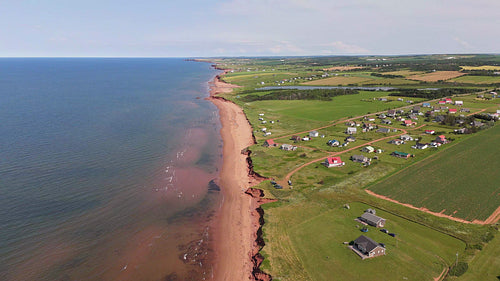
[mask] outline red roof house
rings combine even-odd
[[[443,101],[438,101],[438,104],[446,104],[446,101],[442,100]]]
[[[270,139],[268,140],[266,140],[263,145],[265,147],[274,147],[278,145],[273,141],[275,140]]]
[[[451,103],[449,104],[453,103],[452,99],[450,98],[445,98],[445,103]]]
[[[329,168],[332,167],[339,167],[345,165],[345,162],[342,161],[340,157],[329,157],[324,161],[323,165],[324,165]]]
[[[402,123],[406,126],[411,126],[416,124],[417,123],[411,120],[406,120]]]
[[[425,130],[425,133],[428,134],[433,134],[436,132],[433,130]]]
[[[457,109],[449,109],[448,112],[451,113],[457,113]]]
[[[437,136],[435,141],[438,143],[439,143],[443,144],[449,142],[445,139],[447,138],[443,135],[439,135],[441,136]]]

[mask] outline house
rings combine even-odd
[[[268,136],[272,134],[271,132],[266,132],[265,131],[264,136]]]
[[[390,133],[390,129],[388,128],[381,128],[379,129],[375,132],[382,133]]]
[[[387,114],[385,115],[388,117],[394,117],[396,115],[396,111],[394,110],[388,110]]]
[[[386,115],[382,113],[382,115],[381,113],[378,117],[381,119],[384,119],[388,117]]]
[[[361,236],[354,240],[354,241],[353,245],[351,249],[361,256],[362,259],[367,258],[371,258],[383,255],[385,255],[385,248],[381,246],[381,245],[369,238],[363,235],[361,235]]]
[[[433,134],[436,132],[433,130],[425,130],[425,133],[428,134]]]
[[[355,127],[347,127],[346,132],[348,134],[356,134],[357,132],[357,128]]]
[[[353,162],[365,163],[369,162],[369,158],[362,155],[354,155],[350,157]]]
[[[292,140],[296,142],[300,141],[301,140],[300,136],[295,135],[291,137],[291,141]]]
[[[431,107],[430,103],[423,103],[422,106],[425,107]]]
[[[484,125],[484,123],[474,120],[476,121],[471,122],[471,125],[474,127],[480,127]]]
[[[441,110],[443,111],[448,110],[449,107],[447,106],[441,106],[440,109]]]
[[[303,141],[308,141],[311,139],[307,136],[303,137],[300,139]]]
[[[391,144],[399,145],[404,144],[404,141],[400,139],[394,139],[388,142]]]
[[[439,106],[440,105],[442,105],[446,104],[446,101],[442,100],[443,101],[438,101]]]
[[[359,219],[364,222],[365,222],[370,225],[376,227],[383,227],[385,226],[386,220],[383,218],[379,217],[374,214],[374,212],[370,212],[367,210]]]
[[[327,168],[334,167],[340,167],[345,165],[345,162],[342,161],[340,157],[327,157],[323,163]]]
[[[421,108],[420,106],[414,106],[412,110],[410,111],[413,113],[419,113]]]
[[[445,100],[444,100],[446,104],[452,104],[453,102],[451,98],[445,98]]]
[[[397,101],[404,101],[404,99],[402,98],[397,98]]]
[[[345,142],[354,142],[356,140],[355,137],[351,136],[349,136],[345,138]]]
[[[457,134],[467,134],[469,133],[469,129],[465,128],[460,128],[462,129],[456,129],[453,131]]]
[[[327,146],[328,145],[333,147],[341,145],[340,144],[340,142],[336,140],[330,140],[327,142]]]
[[[460,112],[464,112],[469,113],[470,111],[470,109],[468,108],[462,108],[461,107]]]
[[[355,127],[356,126],[356,122],[352,121],[349,121],[345,123],[346,126],[351,127]]]
[[[400,136],[400,139],[404,141],[413,141],[413,139],[410,135],[404,134]]]
[[[412,148],[417,149],[424,149],[428,148],[428,144],[421,143],[417,143],[413,146],[412,147]]]
[[[265,147],[275,147],[278,145],[273,141],[275,140],[269,139],[271,140],[266,140],[263,145]]]
[[[391,120],[387,119],[385,119],[381,120],[381,123],[384,124],[388,125],[392,124]]]
[[[287,151],[295,151],[297,148],[297,146],[295,146],[288,144],[282,144],[280,148],[281,149]]]
[[[457,109],[450,109],[449,108],[448,113],[452,114],[457,113]]]
[[[435,121],[440,123],[444,121],[445,120],[445,116],[441,115],[435,117]]]
[[[444,144],[448,142],[449,141],[445,139],[447,138],[443,135],[439,135],[441,136],[437,136],[435,142],[442,144]]]
[[[319,137],[319,132],[315,131],[311,131],[310,133],[309,131],[309,137]]]
[[[266,132],[267,131],[267,127],[266,129],[265,127],[261,129],[262,132]]]
[[[364,147],[360,150],[363,152],[370,153],[372,153],[376,150],[371,146],[368,146]]]
[[[391,155],[399,158],[403,158],[407,159],[413,156],[411,154],[397,151],[394,151]]]
[[[408,126],[406,127],[416,125],[417,123],[411,120],[404,120],[403,123],[403,125]]]
[[[455,101],[454,104],[458,106],[463,106],[463,101]]]
[[[386,98],[379,98],[379,101],[384,101],[385,102],[389,100]]]

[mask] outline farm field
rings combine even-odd
[[[497,184],[500,179],[500,174],[492,172],[488,167],[495,167],[500,164],[500,152],[497,146],[498,139],[500,135],[500,127],[496,126],[488,130],[476,134],[455,145],[451,144],[447,149],[443,150],[428,158],[368,188],[371,191],[417,207],[424,207],[432,211],[471,221],[476,220],[485,220],[499,207],[500,197],[500,190]]]
[[[437,71],[429,73],[409,76],[406,78],[409,79],[428,82],[436,82],[440,80],[444,80],[443,81],[462,76],[464,73],[457,71]]]
[[[448,81],[450,82],[467,83],[476,84],[490,84],[499,83],[500,85],[500,75],[498,76],[463,76]]]
[[[484,65],[482,66],[461,66],[462,69],[467,70],[500,70],[500,66]]]
[[[445,266],[453,262],[456,252],[463,252],[465,245],[462,241],[377,209],[377,214],[387,219],[386,228],[390,231],[398,234],[396,239],[370,226],[367,233],[360,232],[361,224],[353,220],[371,206],[355,202],[350,204],[350,210],[342,208],[342,203],[322,202],[298,202],[289,205],[276,208],[271,204],[265,207],[266,221],[270,222],[265,231],[266,246],[264,250],[264,255],[269,257],[263,269],[271,274],[274,280],[429,280],[440,275]],[[386,246],[387,255],[366,260],[362,260],[342,242],[353,240],[363,234]],[[389,275],[387,268],[391,268]]]
[[[385,72],[382,74],[391,75],[401,75],[405,77],[410,76],[423,74],[425,72],[420,71],[404,70],[400,70],[398,71]]]

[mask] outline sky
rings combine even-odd
[[[355,55],[453,54],[464,53],[500,53],[500,0],[267,0],[144,0],[138,1],[118,0],[0,0],[0,57],[190,57]]]

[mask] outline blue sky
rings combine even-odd
[[[92,0],[81,1],[63,0],[0,0],[0,57],[32,56],[69,57],[103,56],[108,57],[168,57],[294,55],[354,55],[375,54],[382,55],[444,53],[500,53],[500,0],[492,0],[314,0],[223,0],[219,1],[199,0],[144,0],[140,1]]]

